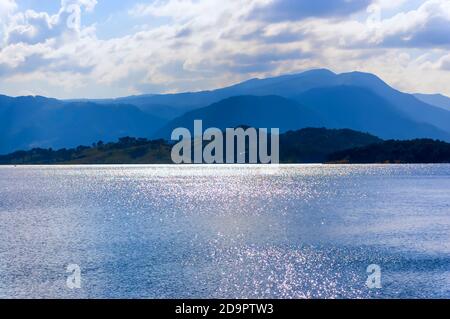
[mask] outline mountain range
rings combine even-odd
[[[73,100],[59,100],[41,97],[14,97],[0,96],[0,154],[39,147],[48,148],[60,148],[91,144],[99,140],[110,142],[124,136],[168,139],[173,129],[177,127],[191,128],[194,120],[202,119],[205,127],[225,128],[246,125],[257,127],[278,128],[283,132],[310,127],[323,127],[337,129],[346,128],[369,133],[385,139],[400,139],[429,138],[450,141],[450,109],[447,103],[450,99],[443,96],[412,95],[398,91],[373,74],[357,72],[336,74],[324,68],[300,73],[264,79],[254,79],[228,87],[210,91],[132,96],[114,99],[92,100],[85,99]]]
[[[450,98],[445,96],[441,94],[414,94],[415,97],[420,100],[430,105],[431,105],[445,109],[450,111]]]
[[[36,147],[54,148],[73,147],[80,145],[90,145],[93,141],[103,140],[110,141],[125,136],[134,136],[151,137],[152,131],[148,128],[161,126],[165,120],[143,112],[134,105],[104,105],[87,102],[66,103],[58,100],[41,97],[24,97],[12,98],[0,95],[0,154],[21,149],[25,150]]]

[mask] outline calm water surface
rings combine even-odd
[[[450,298],[450,165],[349,166],[297,165],[270,169],[259,166],[132,166],[0,167],[0,298],[342,298]],[[82,290],[69,290],[66,285],[66,268],[68,264],[78,264],[82,270]],[[382,270],[382,289],[370,290],[366,287],[367,266],[378,263]]]

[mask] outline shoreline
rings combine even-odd
[[[285,167],[296,166],[375,166],[405,166],[428,165],[450,165],[450,162],[436,163],[379,163],[373,162],[375,163],[291,163],[269,164],[131,164],[124,163],[120,164],[0,164],[0,168],[9,168],[32,167],[71,167],[75,166],[82,167],[91,167],[100,166],[104,167],[108,166],[113,167],[143,167],[147,166],[156,167],[175,167],[179,168],[184,167],[226,167],[230,168],[235,167],[252,167],[275,168],[281,166]]]

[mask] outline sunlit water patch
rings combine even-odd
[[[332,166],[322,165],[244,166],[106,166],[0,167],[0,297],[13,298],[51,297],[74,298],[321,298],[450,298],[450,165],[372,165]],[[380,265],[382,272],[382,289],[369,289],[366,285],[367,267],[372,264]],[[82,289],[67,289],[67,264],[78,264],[82,271]]]

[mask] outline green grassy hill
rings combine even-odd
[[[296,131],[291,131],[280,135],[280,163],[323,163],[327,162],[344,163],[450,163],[450,143],[430,140],[396,141],[384,141],[370,134],[344,129],[309,128]],[[171,155],[172,144],[164,140],[149,140],[142,138],[125,137],[114,143],[97,142],[91,146],[80,146],[76,148],[55,150],[51,149],[35,149],[28,151],[19,151],[8,155],[0,156],[0,165],[38,165],[61,164],[172,164]]]

